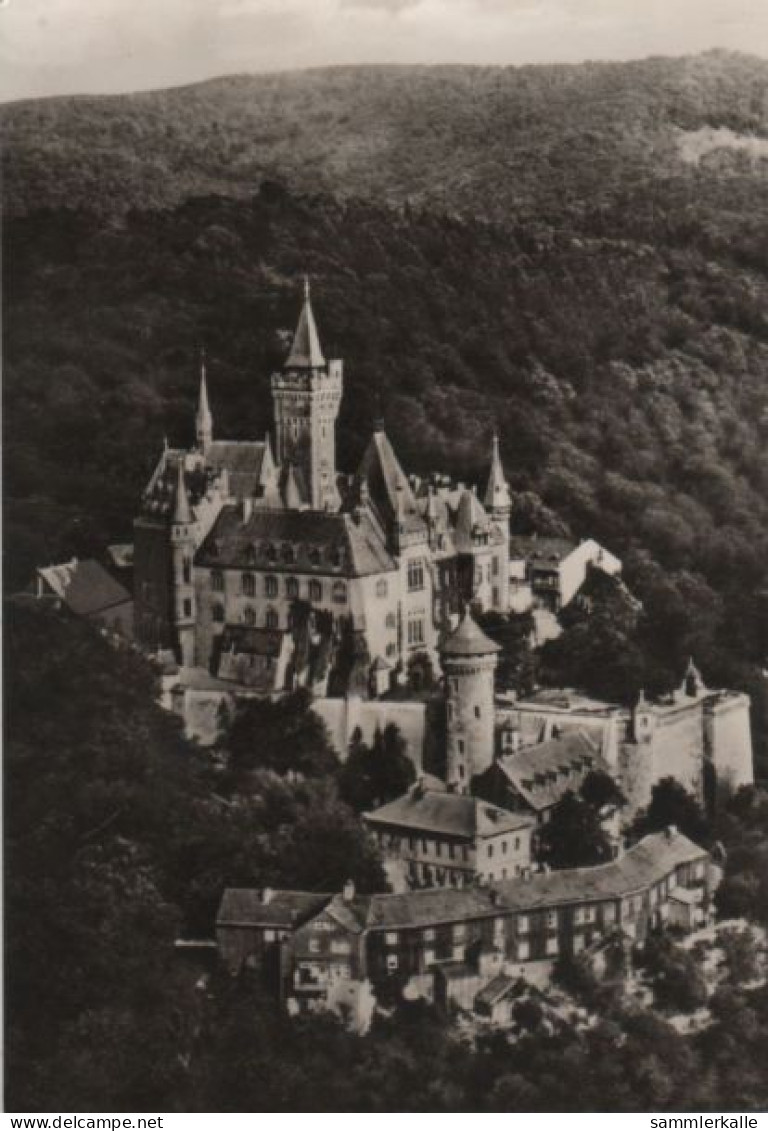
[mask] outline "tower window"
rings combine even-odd
[[[213,591],[220,592],[224,590],[224,576],[220,571],[216,570],[211,572],[211,587]]]
[[[244,595],[251,597],[255,596],[255,580],[253,574],[247,573],[242,574],[242,590]]]
[[[278,582],[276,577],[272,576],[267,576],[265,579],[265,595],[269,598],[273,598],[277,596],[278,590]]]
[[[192,614],[192,603],[190,599],[185,599],[183,603],[183,613],[185,617],[190,617]]]
[[[409,561],[407,568],[407,585],[409,591],[418,591],[424,589],[424,570],[423,561],[419,559]]]
[[[184,558],[183,563],[183,581],[186,585],[191,583],[191,567],[192,569],[191,559],[187,558]]]
[[[458,752],[463,755],[465,751],[465,744],[463,740],[458,740]]]
[[[475,718],[479,719],[481,716],[481,707],[476,705],[474,708],[474,712]]]
[[[224,623],[225,615],[223,604],[217,603],[212,606],[212,618],[215,623]]]

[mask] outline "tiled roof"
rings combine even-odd
[[[596,867],[566,870],[534,875],[529,880],[521,879],[502,881],[494,884],[501,907],[523,910],[556,904],[565,904],[620,897],[648,887],[680,865],[701,859],[707,855],[705,850],[677,831],[650,834],[626,851],[621,858]]]
[[[92,559],[79,560],[75,558],[70,562],[38,569],[38,574],[50,588],[75,614],[85,616],[96,615],[132,600],[131,594],[96,561]]]
[[[492,1006],[516,989],[520,985],[521,978],[513,978],[500,972],[475,996],[475,1005],[481,1005]]]
[[[498,527],[492,522],[479,498],[473,491],[465,490],[461,496],[455,518],[454,540],[458,552],[469,552],[476,547],[476,535],[487,535],[491,545],[503,541],[504,537]]]
[[[535,810],[547,809],[555,804],[569,791],[576,791],[587,774],[592,771],[610,772],[596,745],[584,731],[579,730],[566,733],[557,738],[497,759],[497,764],[515,788]]]
[[[648,835],[626,852],[622,858],[597,867],[540,873],[529,878],[494,882],[492,888],[433,888],[402,893],[359,896],[346,903],[338,896],[302,892],[276,891],[268,904],[264,904],[258,891],[250,889],[226,889],[217,918],[217,924],[297,926],[319,912],[333,907],[333,917],[357,933],[363,926],[375,931],[415,928],[493,917],[506,911],[521,912],[543,908],[621,898],[651,886],[679,866],[706,858],[707,852],[676,830]]]
[[[267,441],[231,441],[217,440],[212,442],[206,452],[206,462],[214,471],[221,472],[225,467],[228,473],[230,493],[237,498],[257,497],[260,491],[263,465],[267,448]]]
[[[455,656],[490,655],[501,651],[500,646],[488,637],[473,618],[468,607],[459,625],[454,632],[449,635],[441,647],[441,652],[446,655]]]
[[[277,658],[282,651],[284,634],[280,630],[254,627],[243,625],[226,625],[221,636],[221,652],[233,651],[239,654],[246,654]]]
[[[398,520],[408,529],[423,528],[423,520],[419,514],[415,498],[407,478],[383,429],[377,429],[372,435],[361,460],[356,475],[356,481],[365,480],[373,503],[385,524]]]
[[[224,892],[217,915],[217,925],[257,925],[295,927],[321,911],[331,897],[329,894],[281,890],[273,891],[268,903],[263,901],[261,892],[255,889],[227,888]]]
[[[240,508],[230,506],[222,509],[213,527],[197,554],[196,563],[211,567],[249,569],[277,572],[301,572],[327,576],[354,577],[393,571],[397,568],[385,547],[378,528],[366,508],[361,508],[357,520],[350,515],[313,511],[266,510],[254,509],[249,518],[244,519]],[[290,548],[290,557],[286,560],[283,551]]]
[[[559,537],[518,536],[511,536],[509,548],[511,560],[521,559],[542,564],[557,564],[572,553],[577,548],[576,540]]]
[[[417,786],[406,794],[366,815],[365,819],[372,823],[396,826],[431,833],[437,833],[465,839],[484,837],[511,830],[529,827],[532,823],[532,819],[523,815],[508,812],[472,796],[436,790],[423,789]]]

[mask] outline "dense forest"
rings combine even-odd
[[[583,983],[577,991],[602,1019],[586,1032],[565,1023],[552,1032],[535,1009],[521,1016],[518,1034],[484,1034],[472,1043],[430,1006],[405,1002],[361,1039],[331,1016],[289,1021],[247,975],[233,982],[201,951],[179,949],[179,937],[211,938],[214,910],[225,884],[336,890],[352,875],[360,891],[384,889],[380,863],[352,810],[339,798],[350,774],[338,778],[311,712],[261,708],[268,755],[292,751],[303,781],[244,763],[239,747],[255,720],[244,716],[227,766],[218,768],[180,737],[175,719],[155,705],[154,673],[131,649],[116,650],[89,626],[36,602],[15,600],[5,611],[7,697],[13,704],[6,741],[6,970],[6,1107],[13,1111],[571,1111],[577,1096],[580,1111],[763,1110],[768,1104],[763,1058],[768,1034],[768,989],[750,990],[743,959],[712,999],[713,1025],[695,1036],[682,1036],[660,1012],[649,1012],[618,996]],[[722,911],[767,920],[768,798],[746,790],[721,817],[715,834],[728,845],[729,867]]]

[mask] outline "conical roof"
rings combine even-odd
[[[498,434],[494,432],[493,439],[491,465],[484,500],[486,508],[490,511],[497,509],[508,509],[511,504],[510,490],[504,474],[502,463],[500,458]]]
[[[464,551],[472,549],[474,542],[474,535],[476,530],[486,530],[489,526],[489,519],[486,511],[476,494],[469,489],[465,489],[460,498],[456,515],[455,534],[456,546],[459,551]]]
[[[441,650],[444,655],[462,656],[485,655],[495,654],[501,651],[501,647],[488,637],[474,619],[468,607],[459,625],[443,644]]]
[[[323,355],[311,305],[310,295],[309,280],[305,277],[304,290],[304,301],[290,353],[285,365],[286,369],[312,369],[325,367],[325,359]]]

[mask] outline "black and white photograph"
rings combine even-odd
[[[192,1131],[194,1113],[220,1113],[224,1127],[253,1128],[253,1113],[507,1113],[521,1131],[585,1113],[646,1114],[645,1127],[756,1127],[768,1106],[768,4],[748,0],[0,0],[0,130],[2,134],[4,1110],[9,1113],[136,1113],[121,1126]],[[8,1128],[117,1126],[60,1121],[9,1121]]]

